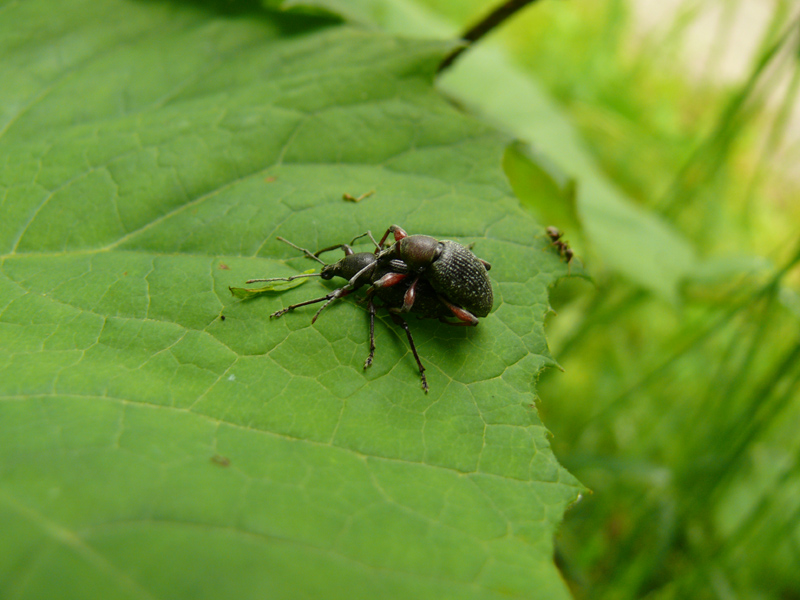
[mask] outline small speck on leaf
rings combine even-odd
[[[222,467],[228,467],[230,464],[230,459],[227,457],[219,455],[215,455],[211,457],[211,462],[218,465]]]
[[[356,203],[360,201],[373,195],[376,192],[373,190],[365,193],[357,197],[355,197],[348,193],[343,194],[343,200]]]

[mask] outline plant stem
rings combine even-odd
[[[481,38],[500,25],[515,13],[536,0],[508,0],[498,6],[462,34],[459,38],[468,43],[459,47],[452,51],[442,62],[439,66],[438,72],[441,72],[450,66],[467,47]]]

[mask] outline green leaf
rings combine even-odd
[[[557,464],[535,409],[533,383],[550,358],[542,329],[549,285],[568,270],[512,194],[499,165],[507,140],[485,125],[458,113],[431,88],[432,75],[448,44],[398,39],[309,17],[269,13],[248,4],[32,0],[0,3],[0,418],[0,590],[12,598],[235,598],[298,597],[369,598],[565,598],[569,595],[552,562],[552,536],[565,510],[584,488]],[[347,300],[331,305],[313,326],[303,308],[272,321],[269,314],[286,305],[327,293],[335,282],[319,282],[241,303],[227,289],[252,278],[288,276],[308,268],[308,260],[275,239],[278,235],[312,250],[347,241],[369,229],[379,234],[392,222],[414,231],[475,244],[474,252],[492,263],[495,310],[475,329],[414,320],[410,323],[432,390],[425,396],[404,334],[384,315],[376,325],[377,354],[370,370],[361,369],[369,347],[365,306]],[[356,204],[341,198],[368,190],[377,192]]]
[[[261,0],[266,5],[287,10],[334,16],[365,27],[376,28],[417,37],[436,37],[436,24],[428,11],[414,2],[403,0]]]
[[[233,296],[240,299],[247,300],[255,298],[265,294],[282,292],[299,286],[307,282],[308,278],[300,278],[296,275],[287,277],[288,281],[274,281],[257,288],[242,288],[229,286],[229,290]],[[315,273],[315,269],[310,269],[303,272],[303,274],[310,274]]]
[[[729,255],[720,257],[713,257],[698,263],[695,269],[684,282],[684,294],[696,301],[712,301],[718,304],[735,304],[740,303],[758,293],[758,289],[766,285],[770,277],[774,275],[775,265],[766,258],[750,255]]]
[[[568,230],[578,232],[581,228],[576,205],[576,180],[565,173],[546,156],[537,152],[529,145],[517,142],[509,146],[504,156],[503,167],[517,196],[525,207],[529,209],[544,222],[555,223]]]

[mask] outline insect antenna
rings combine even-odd
[[[370,241],[375,245],[376,249],[381,249],[378,243],[373,236],[370,230],[367,231],[353,238],[350,242],[351,246],[358,240],[364,237],[369,237]]]
[[[251,279],[246,281],[247,284],[265,282],[284,281],[288,282],[299,278],[318,277],[322,274],[320,273],[303,273],[288,277]],[[278,236],[275,238],[302,252],[305,256],[314,260],[323,265],[329,264],[323,261],[317,256],[306,249],[298,246],[282,237]]]
[[[277,235],[276,239],[283,242],[300,251],[304,253],[305,256],[314,260],[324,265],[328,264],[321,260],[318,256],[306,249],[298,246],[282,237],[278,236]]]
[[[248,284],[259,282],[290,281],[301,278],[316,277],[320,276],[322,273],[303,273],[288,277],[268,278],[251,279],[246,281],[247,285]]]

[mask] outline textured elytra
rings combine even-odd
[[[441,241],[443,249],[438,259],[433,262],[426,273],[434,288],[454,303],[469,311],[477,317],[486,317],[491,310],[494,302],[492,286],[487,272],[484,266],[469,249],[458,243],[448,240]]]

